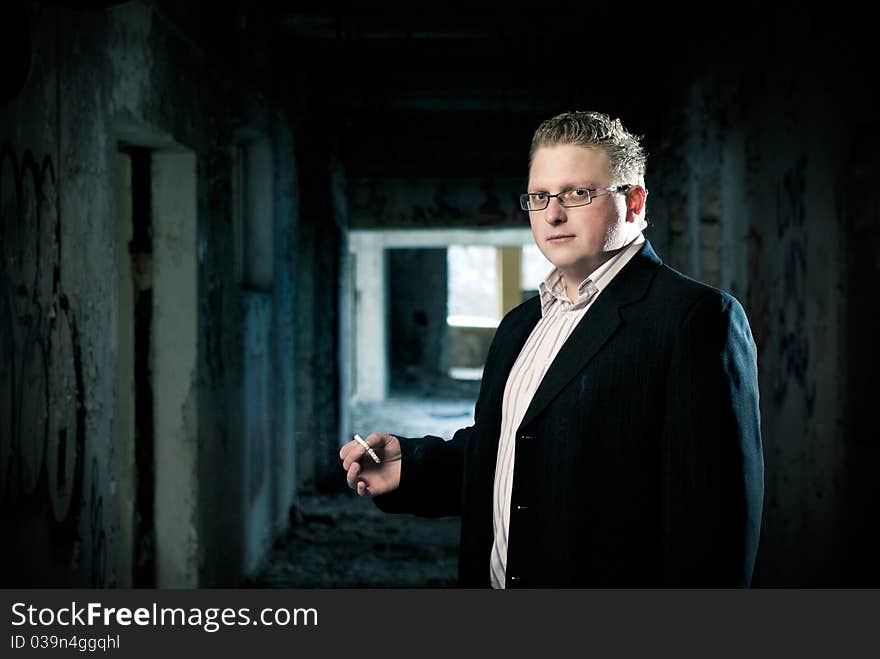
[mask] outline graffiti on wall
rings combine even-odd
[[[55,167],[50,155],[38,160],[29,149],[19,156],[6,140],[0,147],[0,352],[0,508],[19,508],[23,501],[48,498],[53,537],[72,549],[77,541],[78,515],[83,502],[85,422],[81,349],[74,312],[60,283],[61,233]]]
[[[772,394],[777,405],[781,405],[788,395],[795,392],[803,396],[807,418],[812,417],[816,396],[816,384],[810,374],[810,356],[809,329],[807,325],[807,256],[808,238],[805,225],[806,215],[805,200],[806,156],[801,156],[793,166],[784,173],[782,184],[777,191],[776,204],[776,236],[781,257],[780,300],[773,329],[775,346],[781,362],[773,384]]]

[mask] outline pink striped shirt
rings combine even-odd
[[[505,583],[510,507],[515,455],[515,436],[520,423],[546,372],[565,342],[603,290],[638,251],[646,239],[640,234],[635,240],[598,268],[578,286],[578,300],[574,304],[569,300],[562,275],[555,267],[539,286],[542,316],[525,343],[509,374],[503,396],[501,430],[495,470],[493,509],[494,542],[490,562],[490,580],[493,588],[505,588]]]

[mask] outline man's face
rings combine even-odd
[[[562,271],[566,279],[575,279],[579,283],[611,256],[609,252],[623,247],[632,237],[626,221],[627,213],[626,194],[604,194],[593,199],[590,205],[564,209],[556,198],[551,199],[547,209],[528,213],[534,239],[539,249],[550,262]],[[569,145],[555,145],[538,148],[534,155],[530,169],[528,191],[555,194],[571,188],[608,188],[611,184],[607,154],[603,149]]]

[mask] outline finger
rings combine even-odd
[[[339,456],[342,461],[343,469],[347,470],[350,464],[349,456],[352,449],[350,441],[340,448]]]
[[[375,449],[384,447],[387,442],[387,435],[384,433],[373,432],[365,438],[364,438],[366,442],[370,447]]]
[[[366,484],[362,481],[358,481],[357,484],[357,492],[358,496],[363,496],[366,492]]]
[[[356,489],[356,486],[360,472],[360,464],[356,462],[351,465],[347,471],[346,479],[349,487],[352,489]]]
[[[343,458],[343,468],[347,470],[353,462],[359,462],[366,452],[360,444],[353,440],[344,446],[343,450],[346,452]]]
[[[361,464],[364,459],[367,455],[367,451],[361,446],[357,446],[348,454],[347,459],[349,466],[352,464],[357,463]]]
[[[381,463],[381,458],[374,448],[379,449],[381,452],[385,444],[381,434],[373,433],[367,437],[374,443],[371,444],[358,435],[354,437],[355,441],[359,443],[363,452],[367,454],[374,463],[379,464]]]
[[[357,444],[364,452],[369,453],[373,450],[373,444],[368,443],[367,441],[358,434],[355,434],[353,439]],[[372,435],[367,436],[372,438]]]

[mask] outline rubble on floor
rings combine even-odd
[[[300,496],[291,514],[291,526],[286,534],[278,540],[260,570],[243,586],[257,588],[440,588],[456,586],[460,518],[427,519],[406,515],[388,515],[379,510],[371,500],[347,491],[336,494]]]

